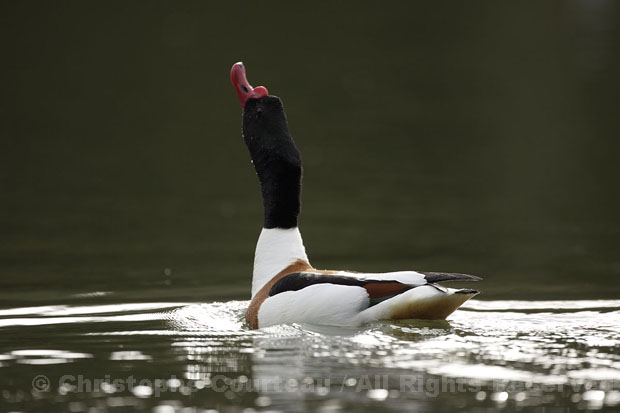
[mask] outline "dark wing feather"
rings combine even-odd
[[[375,282],[371,281],[361,286],[366,289],[370,298],[373,299],[378,298],[389,297],[400,294],[414,287],[413,286],[400,283],[395,281],[381,282]]]
[[[415,271],[424,275],[427,282],[431,283],[435,283],[445,281],[479,281],[483,279],[479,277],[472,275],[457,273],[430,272],[429,272]]]

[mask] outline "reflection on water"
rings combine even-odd
[[[204,304],[159,303],[19,308],[4,311],[0,317],[5,335],[22,336],[24,348],[0,353],[2,406],[15,411],[27,404],[44,410],[51,402],[59,403],[71,411],[105,411],[124,405],[161,412],[179,411],[184,407],[233,411],[249,406],[259,409],[294,411],[304,410],[389,409],[448,409],[478,406],[510,409],[537,406],[558,406],[583,409],[614,410],[620,406],[620,338],[617,327],[620,323],[620,301],[471,301],[452,315],[450,321],[403,321],[396,323],[376,323],[357,330],[306,326],[278,326],[256,331],[248,330],[242,320],[247,301]],[[43,344],[37,338],[45,335],[53,327],[56,333]]]

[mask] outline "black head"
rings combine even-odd
[[[301,177],[302,171],[300,154],[289,132],[287,120],[281,100],[275,96],[266,96],[258,98],[249,98],[245,103],[243,117],[243,136],[253,162],[260,181],[265,211],[265,228],[292,228],[297,226],[297,219],[300,209]]]
[[[287,141],[293,142],[288,129],[287,120],[281,100],[275,96],[266,96],[258,99],[253,98],[247,99],[243,114],[243,136],[246,144],[255,162],[254,155],[273,154],[279,153]]]

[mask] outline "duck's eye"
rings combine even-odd
[[[248,91],[248,89],[245,85],[241,85],[241,90],[242,88],[243,92],[247,93]]]

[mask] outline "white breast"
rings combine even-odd
[[[308,261],[301,235],[298,228],[285,229],[275,228],[269,229],[263,228],[258,240],[255,253],[252,287],[252,297],[269,281],[281,271],[291,264],[298,260]]]

